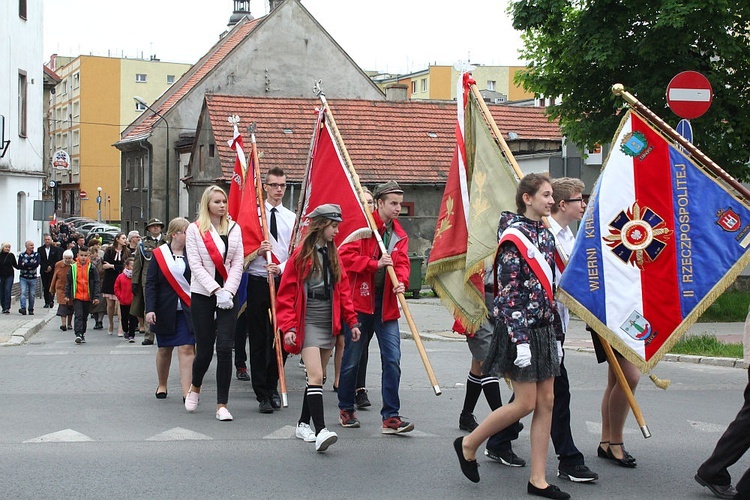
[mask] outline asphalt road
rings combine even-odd
[[[344,429],[338,426],[336,400],[329,379],[324,396],[328,426],[339,434],[339,441],[323,454],[316,454],[314,446],[293,438],[300,407],[305,375],[292,357],[287,364],[290,407],[269,415],[259,415],[250,383],[232,380],[229,407],[236,420],[226,423],[214,419],[215,384],[212,365],[205,383],[199,411],[189,415],[182,406],[175,358],[168,399],[155,400],[154,347],[126,343],[105,333],[90,331],[85,345],[74,345],[72,332],[62,333],[54,320],[22,346],[0,348],[0,443],[2,498],[321,498],[344,497],[371,498],[525,498],[529,468],[507,468],[480,457],[481,482],[473,485],[460,474],[451,441],[462,433],[457,428],[469,363],[468,349],[460,340],[425,340],[425,344],[443,393],[437,398],[433,393],[412,340],[402,341],[402,415],[415,423],[415,431],[405,436],[385,436],[380,433],[378,345],[373,341],[368,376],[373,409],[359,412],[361,429]],[[569,351],[566,362],[571,377],[575,441],[601,479],[595,484],[573,484],[554,477],[557,463],[550,449],[547,479],[578,498],[711,499],[709,492],[695,483],[692,477],[740,406],[748,375],[743,369],[680,363],[661,363],[654,372],[673,381],[669,390],[663,392],[644,377],[637,396],[653,437],[644,440],[633,418],[628,420],[625,438],[627,448],[638,460],[638,469],[624,469],[596,457],[600,426],[599,407],[606,371],[591,354]],[[514,447],[519,456],[529,459],[528,427],[531,419],[526,417],[526,429]],[[750,464],[746,457],[731,469],[736,480]],[[481,399],[476,413],[481,419],[489,410]],[[503,384],[504,399],[510,394]]]

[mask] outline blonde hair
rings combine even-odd
[[[211,227],[211,222],[209,208],[209,203],[213,194],[217,192],[221,193],[225,199],[228,199],[226,192],[220,187],[216,185],[212,185],[205,189],[201,198],[198,218],[197,220],[199,229],[201,233],[209,232]],[[229,220],[226,213],[221,218],[219,226],[216,228],[219,234],[228,234]]]
[[[179,231],[183,231],[189,226],[190,222],[186,218],[180,217],[176,217],[170,221],[167,230],[167,237],[169,241],[171,241],[171,237]]]
[[[550,180],[553,191],[553,196],[555,203],[550,209],[553,214],[559,212],[559,203],[564,200],[571,198],[575,193],[583,193],[585,186],[582,180],[576,178],[564,177]]]
[[[11,243],[7,242],[3,242],[1,243],[0,244],[0,250],[2,250],[2,248],[9,247],[10,250],[12,250],[12,248]]]

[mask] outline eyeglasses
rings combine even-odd
[[[583,198],[581,197],[577,198],[569,199],[567,199],[562,200],[568,203],[581,202],[583,202]]]
[[[286,187],[286,183],[266,183],[266,185],[274,189],[285,189]]]
[[[184,234],[186,233],[186,231],[180,230],[174,232],[175,235]]]

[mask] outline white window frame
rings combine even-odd
[[[136,73],[135,78],[136,83],[147,83],[147,74],[137,74]]]

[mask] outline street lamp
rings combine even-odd
[[[102,222],[101,216],[102,214],[101,209],[102,197],[101,195],[102,191],[102,187],[97,187],[97,191],[98,193],[96,201],[97,201],[98,205],[97,221],[100,223]]]
[[[134,96],[134,100],[141,105],[152,111],[156,115],[164,121],[166,128],[166,164],[165,173],[166,177],[165,182],[165,200],[166,208],[165,213],[166,221],[170,221],[169,207],[169,195],[170,163],[169,128],[169,124],[165,117],[157,111],[150,107],[144,99],[138,96]],[[150,185],[149,189],[153,189]],[[151,203],[150,198],[148,203]]]

